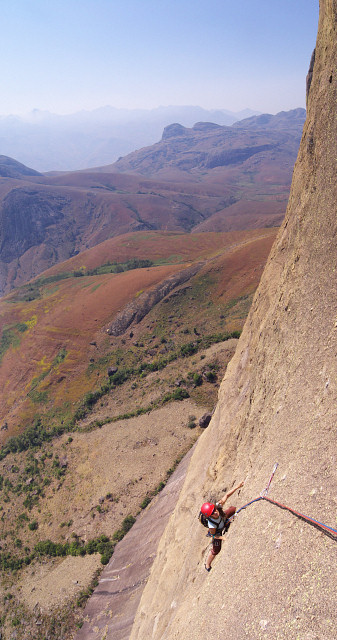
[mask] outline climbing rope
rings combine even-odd
[[[267,486],[263,491],[261,494],[261,497],[265,497],[268,493],[270,485],[273,479],[273,478],[278,466],[278,462],[277,464],[276,462],[273,468],[272,473]]]
[[[252,500],[238,509],[233,516],[230,517],[227,522],[231,522],[238,514],[240,512],[245,509],[252,504],[261,500],[265,500],[283,509],[287,510],[302,519],[325,531],[329,535],[335,539],[335,534],[337,537],[337,530],[331,527],[302,514],[291,508],[268,497],[267,496],[269,489],[275,473],[279,463],[275,463],[272,473],[267,486],[262,492],[259,497]]]
[[[238,513],[246,508],[255,502],[262,500],[267,494],[269,490],[269,488],[279,463],[275,463],[268,484],[264,490],[262,492],[259,497],[254,499],[248,503],[239,508],[228,520],[228,522],[231,522]]]
[[[289,511],[295,515],[308,522],[318,526],[319,527],[329,532],[337,535],[337,530],[333,528],[318,521],[317,521],[310,517],[300,513],[289,507],[269,498],[263,495],[262,499],[264,499],[273,504]]]

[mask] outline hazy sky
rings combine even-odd
[[[162,105],[199,105],[206,108],[221,108],[237,111],[246,107],[272,113],[305,105],[305,78],[316,39],[318,19],[318,0],[2,0],[0,50],[1,88],[0,114],[24,113],[36,108],[62,114],[107,105],[130,108],[150,108]]]

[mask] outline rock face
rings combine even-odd
[[[17,187],[8,193],[3,201],[3,205],[0,211],[0,250],[2,262],[9,263],[19,255],[21,256],[31,248],[44,242],[48,236],[49,229],[54,227],[64,218],[63,209],[67,203],[64,197],[58,197],[51,193],[44,194],[44,198],[36,189],[22,188]]]
[[[158,539],[164,530],[182,486],[192,451],[190,451],[179,465],[163,490],[151,503],[150,507],[141,513],[135,524],[124,539],[118,544],[112,558],[100,577],[99,584],[93,595],[88,602],[84,613],[85,621],[82,627],[75,636],[75,640],[101,640],[105,637],[115,640],[123,640],[129,637],[133,621],[145,582],[149,575],[158,543]]]
[[[166,126],[164,129],[162,137],[163,140],[168,139],[173,137],[187,135],[188,133],[188,129],[180,124],[178,123],[173,123],[173,124]]]
[[[168,278],[148,292],[143,293],[135,300],[129,303],[117,316],[107,330],[108,335],[118,336],[123,334],[134,320],[138,324],[151,310],[157,304],[175,289],[189,280],[200,270],[204,263],[200,262],[185,269],[178,273]]]
[[[241,495],[232,497],[231,502],[239,506],[258,496],[268,481],[274,462],[280,463],[268,495],[276,500],[336,529],[337,456],[336,451],[337,363],[336,355],[337,343],[336,217],[337,185],[336,163],[337,100],[337,0],[321,0],[319,27],[314,68],[308,103],[308,113],[294,175],[286,217],[270,256],[235,355],[229,366],[220,390],[218,406],[209,427],[202,435],[194,453],[179,501],[161,540],[150,578],[142,597],[131,635],[131,640],[224,637],[239,640],[267,637],[282,640],[334,640],[336,636],[336,541],[290,513],[264,501],[252,505],[235,518],[209,575],[203,567],[209,540],[197,522],[197,514],[204,499],[214,499],[242,479],[246,480]]]

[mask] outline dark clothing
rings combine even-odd
[[[224,527],[220,526],[215,535],[221,535],[221,533],[220,528],[224,533],[227,529],[226,528],[226,522],[229,518],[235,514],[236,508],[232,506],[222,512],[224,513],[226,519],[224,525]],[[217,555],[220,552],[222,544],[222,540],[217,539],[213,538],[212,548],[211,551],[213,555]]]

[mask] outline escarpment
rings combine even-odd
[[[275,462],[280,463],[268,495],[284,504],[337,529],[336,473],[337,363],[337,284],[336,280],[337,188],[336,162],[337,88],[337,0],[321,0],[316,52],[308,103],[308,113],[295,170],[286,217],[272,251],[235,354],[221,386],[217,408],[210,425],[198,442],[179,500],[161,540],[150,578],[143,594],[131,635],[132,640],[220,637],[238,640],[268,637],[273,639],[332,640],[336,637],[336,540],[292,514],[264,501],[251,505],[235,519],[208,575],[203,565],[210,541],[196,520],[202,501],[220,496],[243,478],[245,485],[240,495],[231,500],[239,506],[258,496],[265,486]]]

